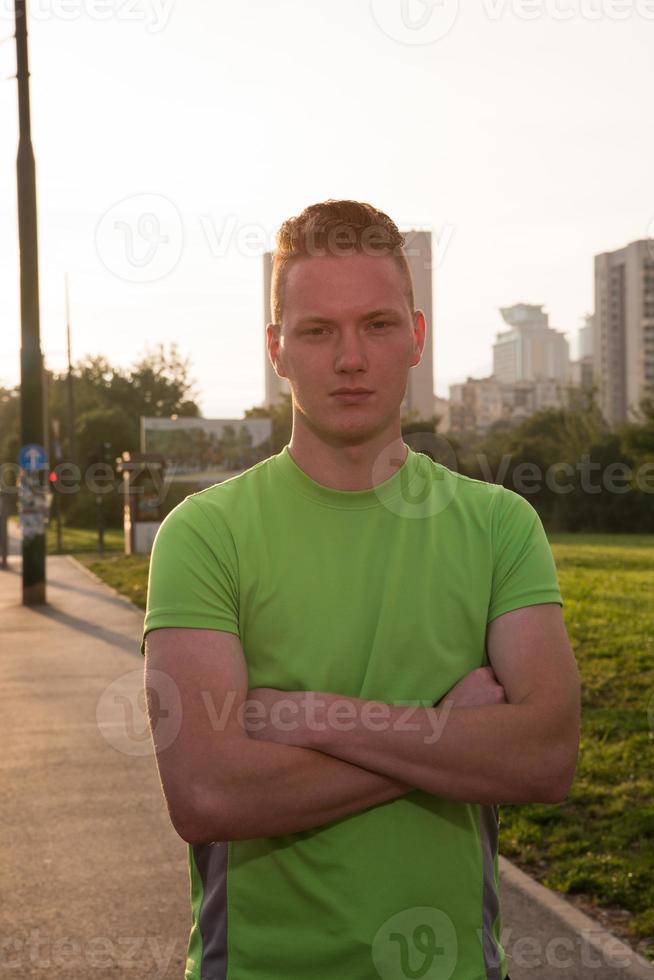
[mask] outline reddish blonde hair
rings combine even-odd
[[[364,254],[393,257],[405,282],[405,295],[412,314],[415,305],[413,284],[409,264],[404,250],[405,238],[390,217],[367,203],[350,200],[329,200],[306,207],[299,216],[287,219],[278,230],[272,263],[270,304],[273,323],[281,325],[286,280],[290,264],[295,260],[312,256]]]

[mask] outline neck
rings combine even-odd
[[[292,435],[288,445],[288,450],[294,462],[310,477],[318,483],[333,489],[351,491],[369,489],[392,477],[407,459],[408,447],[403,441],[399,419],[392,425],[366,439],[354,441],[323,432],[319,433],[307,428],[294,417]]]

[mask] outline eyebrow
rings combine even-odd
[[[361,321],[370,319],[374,317],[383,316],[392,316],[398,319],[401,315],[399,311],[391,308],[383,308],[381,309],[373,310],[363,314],[359,318]],[[298,326],[309,323],[332,324],[337,323],[333,319],[316,315],[308,315],[301,318],[296,322]]]

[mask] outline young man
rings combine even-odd
[[[563,622],[554,561],[540,521],[532,505],[509,489],[460,476],[407,446],[401,438],[400,409],[410,368],[420,362],[427,325],[415,302],[402,236],[390,218],[365,203],[329,200],[284,223],[278,234],[271,289],[274,322],[267,326],[268,352],[277,373],[291,383],[293,436],[281,452],[233,478],[186,498],[163,522],[153,548],[143,646],[153,735],[162,784],[173,825],[189,846],[193,915],[186,980],[362,980],[421,977],[443,980],[502,980],[508,973],[500,936],[497,851],[499,803],[558,802],[567,796],[576,763],[579,727],[579,677]],[[170,745],[157,721],[167,713],[161,678],[172,679],[180,697],[179,733]]]

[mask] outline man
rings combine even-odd
[[[281,452],[233,478],[186,498],[163,522],[153,548],[143,646],[153,735],[161,779],[173,826],[188,844],[193,914],[186,980],[369,980],[411,977],[502,980],[508,973],[500,938],[497,855],[498,803],[563,801],[571,784],[578,750],[579,678],[563,622],[554,562],[540,520],[530,503],[506,488],[463,477],[408,447],[401,438],[400,409],[410,368],[420,362],[427,325],[416,305],[402,237],[389,217],[365,203],[329,200],[284,223],[278,234],[271,288],[273,322],[267,325],[268,352],[277,373],[290,381],[293,409],[292,437]],[[161,678],[172,678],[181,702],[180,732],[170,745],[156,719],[165,714]]]

